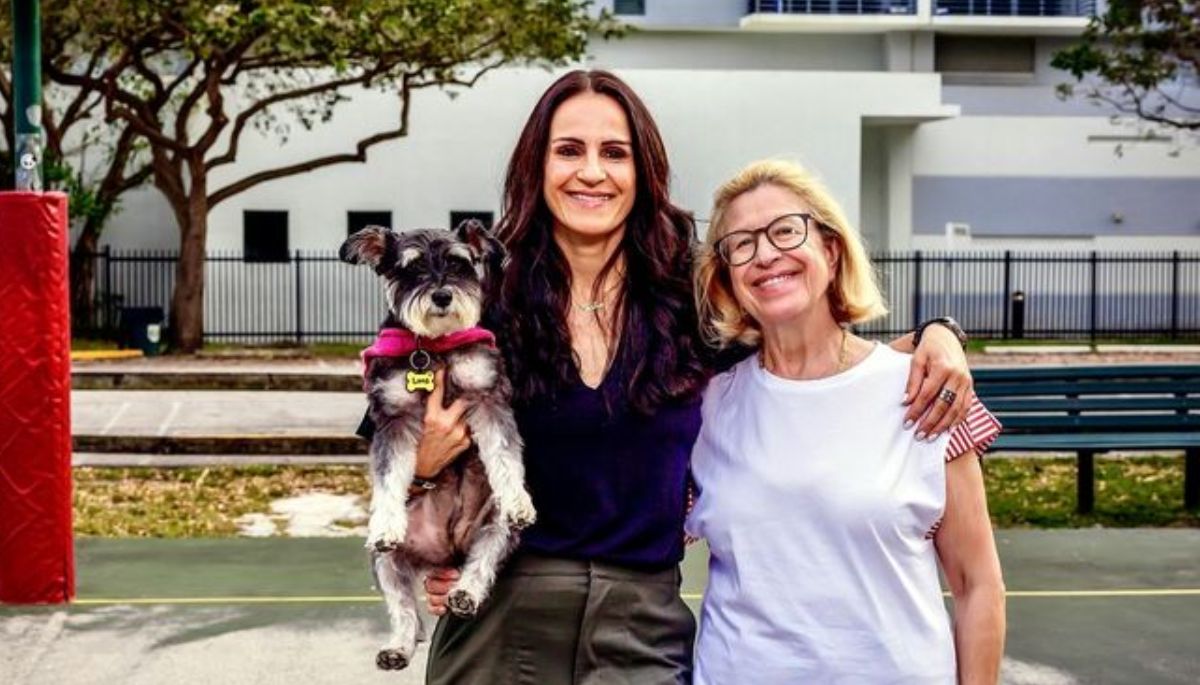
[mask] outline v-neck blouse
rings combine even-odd
[[[597,388],[588,387],[578,376],[552,398],[539,399],[516,407],[516,418],[523,441],[527,484],[538,514],[537,523],[522,533],[521,549],[543,554],[582,560],[607,562],[635,568],[662,569],[683,560],[683,522],[686,511],[686,481],[691,450],[700,428],[700,396],[661,407],[651,417],[635,412],[624,396],[624,369],[616,360]]]

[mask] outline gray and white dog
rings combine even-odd
[[[504,249],[479,221],[467,221],[452,231],[427,229],[398,233],[382,227],[368,227],[350,236],[339,250],[343,262],[369,265],[385,281],[389,313],[376,343],[364,353],[369,412],[377,428],[371,446],[373,489],[367,541],[378,586],[383,594],[391,620],[392,636],[376,657],[381,669],[402,669],[410,662],[422,631],[417,603],[423,574],[433,567],[461,567],[461,577],[448,596],[448,609],[460,616],[472,616],[490,592],[498,569],[516,545],[517,531],[533,523],[536,514],[524,485],[522,445],[510,405],[512,389],[490,335],[477,328],[486,296],[503,263]],[[445,403],[462,396],[469,403],[465,416],[475,444],[437,477],[433,488],[407,502],[433,370],[445,368]]]

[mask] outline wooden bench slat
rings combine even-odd
[[[1016,434],[1002,433],[991,447],[995,450],[1028,451],[1056,451],[1135,449],[1180,449],[1200,447],[1200,432],[1164,432],[1162,433],[1081,433],[1059,434]]]
[[[1200,430],[1200,415],[1159,414],[1127,415],[1023,415],[999,414],[998,418],[1007,430],[1021,432],[1061,432],[1069,430],[1090,430],[1094,432],[1107,432],[1121,430],[1133,430],[1145,432],[1160,431]]]
[[[1106,395],[1136,394],[1187,395],[1200,394],[1200,381],[1174,382],[1134,381],[1098,381],[1090,382],[1052,381],[1041,381],[1037,382],[1025,382],[976,384],[975,393],[986,402],[989,397],[1025,396]]]
[[[1046,367],[983,367],[972,369],[973,376],[977,384],[997,382],[1017,382],[1033,380],[1121,379],[1126,378],[1150,379],[1154,378],[1174,381],[1189,380],[1200,380],[1200,365],[1121,365],[1117,366],[1068,366]]]
[[[1059,398],[986,398],[986,405],[993,413],[1012,412],[1027,412],[1078,411],[1082,412],[1099,411],[1175,411],[1200,410],[1200,396],[1183,398],[1167,397],[1125,396],[1124,397],[1080,398],[1075,399]]]

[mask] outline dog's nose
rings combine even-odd
[[[450,305],[453,298],[452,294],[449,290],[441,289],[433,292],[431,298],[433,302],[436,306],[444,308]]]

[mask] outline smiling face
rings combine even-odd
[[[565,100],[555,112],[551,121],[549,142],[545,161],[543,195],[554,220],[554,229],[557,236],[570,240],[588,240],[607,239],[622,232],[636,196],[636,171],[629,122],[621,106],[611,97],[591,92],[584,92]]]
[[[760,232],[755,256],[748,263],[729,268],[732,291],[738,303],[759,325],[763,332],[809,316],[815,312],[824,315],[830,313],[828,295],[838,257],[838,247],[835,241],[822,234],[814,220],[810,220],[807,240],[800,247],[786,251],[777,250]],[[793,193],[777,185],[765,184],[741,195],[730,202],[723,221],[723,234],[738,230],[750,231],[767,225],[780,216],[796,213],[812,213],[812,209]]]

